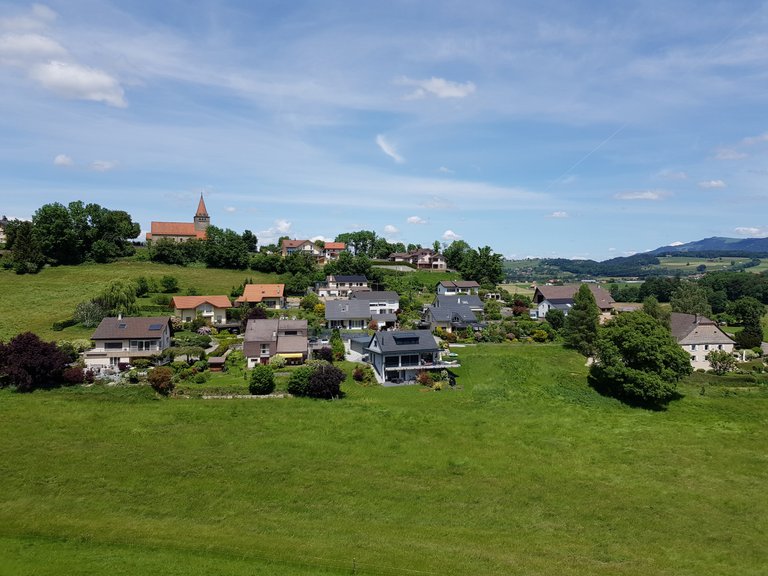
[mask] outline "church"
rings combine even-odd
[[[167,239],[178,242],[183,242],[192,239],[204,240],[206,237],[206,230],[210,223],[210,218],[207,211],[202,194],[201,194],[198,206],[192,222],[160,222],[152,221],[150,231],[146,235],[146,241],[157,241],[161,239]]]

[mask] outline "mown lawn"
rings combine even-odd
[[[158,399],[144,387],[71,389],[20,395],[0,390],[0,574],[375,574],[758,575],[768,566],[768,497],[768,453],[765,449],[768,397],[765,386],[709,387],[703,396],[698,381],[682,387],[684,397],[662,413],[633,409],[597,395],[585,385],[586,369],[580,356],[551,345],[486,345],[460,349],[459,389],[431,392],[419,387],[363,388],[347,382],[347,398],[330,403],[297,399],[242,400]]]

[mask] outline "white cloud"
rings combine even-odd
[[[654,201],[660,199],[664,196],[663,192],[651,190],[645,191],[631,191],[614,194],[614,199],[631,201],[640,200]]]
[[[229,213],[233,213],[236,212],[236,208],[231,206],[227,206],[229,207],[225,207],[225,211]]]
[[[421,203],[420,206],[427,209],[441,210],[444,209],[453,209],[455,206],[451,201],[445,198],[440,196],[434,195],[428,200]]]
[[[30,13],[13,17],[0,18],[0,27],[15,30],[27,30],[44,28],[46,26],[57,18],[57,13],[46,6],[39,4],[33,4]]]
[[[411,216],[406,219],[406,223],[418,225],[423,225],[427,223],[428,222],[424,219],[418,216]]]
[[[397,163],[404,163],[405,159],[399,155],[394,145],[388,142],[383,135],[379,134],[376,138],[376,143],[383,152]]]
[[[285,219],[277,219],[274,224],[277,231],[283,234],[285,234],[289,232],[291,228],[292,224],[291,222]]]
[[[441,166],[438,170],[438,172],[446,174],[454,174],[454,171],[444,166]]]
[[[670,242],[669,246],[680,246],[684,244],[684,242],[680,241],[675,241],[671,243]]]
[[[688,177],[687,173],[683,171],[677,171],[666,169],[657,173],[657,177],[667,180],[686,180]]]
[[[698,187],[706,189],[725,188],[727,184],[722,180],[710,180],[706,181],[702,181],[698,183]]]
[[[291,222],[285,219],[279,219],[274,221],[273,226],[265,230],[258,231],[256,234],[260,245],[265,245],[275,243],[279,237],[288,235],[292,226]],[[319,236],[314,239],[324,239]]]
[[[67,54],[66,50],[57,42],[49,37],[33,33],[26,33],[22,34],[7,34],[0,37],[0,62],[23,67],[24,63],[54,58],[61,58]]]
[[[742,141],[743,144],[748,146],[764,142],[768,142],[768,133],[757,136],[744,138]]]
[[[308,239],[312,242],[313,242],[321,241],[325,243],[332,242],[335,240],[333,238],[329,238],[322,235],[318,235],[310,238]]]
[[[53,159],[53,164],[57,166],[73,166],[74,162],[72,158],[65,154],[59,154]]]
[[[450,81],[442,78],[434,77],[427,79],[413,79],[406,77],[401,77],[395,83],[406,86],[414,86],[415,90],[404,97],[404,99],[409,100],[421,99],[431,95],[441,99],[450,98],[463,98],[475,92],[476,88],[474,83],[470,82],[462,83]]]
[[[738,234],[743,236],[752,237],[760,237],[768,235],[768,229],[764,228],[754,227],[738,227],[733,230]]]
[[[116,162],[103,160],[97,160],[90,163],[89,168],[91,171],[102,172],[107,172],[115,168],[117,164]]]
[[[51,61],[46,63],[34,65],[30,72],[30,77],[47,89],[67,98],[71,98],[102,102],[115,107],[125,107],[124,92],[117,80],[103,71],[78,64],[59,61]]]
[[[447,241],[451,241],[460,240],[462,237],[453,231],[449,229],[443,233],[442,238],[443,240]]]
[[[569,214],[565,211],[553,211],[549,216],[549,218],[556,218],[558,219],[569,218]]]
[[[395,226],[390,224],[384,226],[383,230],[385,234],[390,235],[395,235],[399,233],[399,229]]]
[[[724,161],[737,160],[745,158],[749,155],[747,154],[731,148],[718,148],[715,153],[714,159]]]

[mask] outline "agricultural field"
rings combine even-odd
[[[159,399],[146,387],[77,387],[23,395],[0,389],[0,574],[28,575],[79,574],[245,574],[626,575],[759,575],[768,564],[765,430],[768,423],[768,388],[763,375],[728,381],[697,374],[680,388],[683,397],[661,413],[629,408],[588,388],[583,357],[555,345],[505,344],[459,348],[458,389],[433,392],[421,387],[361,387],[348,380],[345,399],[334,401],[282,398],[238,400]],[[241,382],[223,377],[218,385],[239,388]]]
[[[665,257],[659,257],[660,267],[665,270],[680,270],[686,273],[693,273],[698,266],[705,265],[707,272],[722,270],[729,270],[735,265],[743,264],[750,261],[750,258],[738,257],[701,258],[696,258],[681,256],[669,256]],[[768,261],[761,261],[760,265],[747,268],[744,270],[754,273],[760,273],[768,270]]]

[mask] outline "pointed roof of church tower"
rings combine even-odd
[[[195,216],[203,216],[208,217],[207,209],[206,208],[203,197],[202,192],[200,198],[200,199],[197,210]]]

